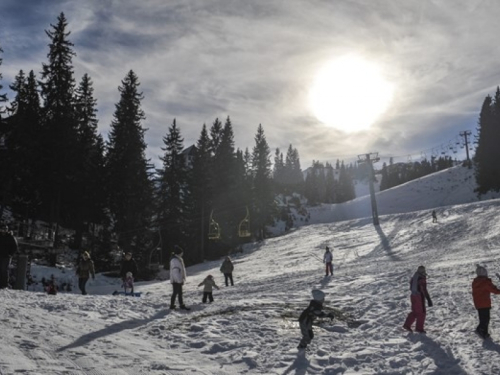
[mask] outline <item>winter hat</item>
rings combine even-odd
[[[425,276],[427,275],[425,267],[421,265],[421,266],[418,267],[417,272]]]
[[[326,251],[330,251],[330,249],[327,245],[326,247]]]
[[[312,290],[312,295],[314,300],[319,302],[323,302],[325,297],[325,293],[320,290],[316,289],[314,290]]]
[[[174,245],[174,248],[173,253],[177,255],[181,255],[183,254],[183,250],[180,246],[176,245]]]
[[[476,266],[476,270],[477,276],[483,276],[487,277],[488,276],[487,269],[484,267],[478,264]]]

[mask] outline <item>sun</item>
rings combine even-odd
[[[358,57],[352,56],[346,56],[327,63],[317,74],[309,93],[310,106],[317,119],[323,123],[349,133],[368,129],[387,109],[392,99],[394,89],[393,85],[385,79],[377,65]]]

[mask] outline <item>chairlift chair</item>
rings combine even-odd
[[[210,216],[210,220],[208,234],[208,239],[212,240],[216,240],[220,239],[221,235],[220,227],[218,223],[213,219],[213,211],[212,209]]]
[[[251,235],[250,228],[250,224],[249,217],[250,219],[248,207],[246,207],[246,215],[244,219],[240,222],[238,230],[239,237],[250,237]]]

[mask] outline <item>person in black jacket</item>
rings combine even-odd
[[[327,317],[333,319],[334,317],[332,313],[327,314],[322,311],[325,295],[322,291],[316,289],[312,291],[313,298],[310,302],[309,306],[303,310],[298,319],[301,332],[302,338],[297,348],[300,349],[305,349],[311,342],[314,337],[313,329],[313,323],[316,318],[320,318]]]
[[[18,248],[17,240],[14,237],[12,232],[10,232],[8,226],[3,222],[0,226],[0,289],[8,288],[9,272],[9,268],[12,256],[17,252]]]
[[[135,279],[137,277],[138,271],[137,265],[135,261],[132,257],[132,253],[130,252],[126,252],[121,264],[120,272],[120,276],[124,284],[127,282],[127,273],[129,272],[131,273],[133,278]],[[132,289],[131,293],[133,294],[133,283],[131,289]]]

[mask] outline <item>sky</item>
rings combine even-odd
[[[34,375],[91,374],[208,375],[261,374],[299,375],[312,374],[459,375],[500,374],[500,296],[493,295],[490,328],[491,339],[484,341],[474,334],[478,320],[470,292],[476,264],[485,265],[493,282],[499,286],[500,248],[499,199],[478,200],[473,191],[473,169],[453,167],[377,194],[381,223],[376,228],[362,210],[370,202],[366,195],[348,203],[310,208],[310,226],[297,216],[296,227],[286,234],[280,236],[280,224],[275,227],[276,236],[257,243],[244,244],[243,252],[232,255],[234,286],[226,286],[219,270],[222,259],[187,267],[187,278],[184,288],[184,300],[191,311],[168,310],[172,286],[166,281],[135,282],[135,290],[141,293],[141,297],[113,296],[112,291],[120,289],[120,281],[98,273],[88,287],[89,295],[81,296],[76,290],[50,295],[43,293],[40,285],[31,286],[28,291],[0,290],[0,328],[3,336],[0,351],[0,374],[27,373]],[[428,307],[425,325],[426,334],[408,333],[401,328],[410,309],[409,280],[420,265],[426,266],[428,290],[434,306]],[[325,292],[324,312],[333,312],[335,318],[315,322],[313,339],[307,350],[299,352],[296,347],[301,337],[297,317],[308,306],[313,288]],[[73,268],[67,264],[54,269],[34,264],[31,271],[38,281],[53,274],[57,282],[76,282]],[[214,303],[203,305],[201,281],[211,273],[220,289],[213,290]],[[325,277],[322,259],[326,245],[333,249],[333,276]],[[352,212],[350,220],[335,219],[347,211]],[[431,208],[437,211],[437,223],[432,223]],[[399,204],[391,206],[390,197]]]
[[[175,118],[186,147],[196,143],[204,123],[209,129],[216,118],[224,122],[229,115],[232,122],[236,148],[253,150],[258,126],[262,125],[273,156],[277,147],[285,154],[290,144],[297,149],[304,169],[311,166],[313,160],[333,163],[338,159],[349,161],[357,160],[360,154],[378,152],[382,162],[416,160],[445,152],[452,157],[464,158],[464,151],[456,144],[463,140],[458,133],[466,131],[476,132],[479,111],[486,95],[494,93],[500,81],[499,52],[495,49],[497,17],[500,11],[500,3],[493,0],[445,0],[371,1],[275,0],[238,1],[226,0],[143,0],[89,0],[84,2],[71,0],[2,0],[0,4],[0,46],[4,50],[2,70],[4,91],[20,70],[40,74],[42,63],[47,62],[49,40],[45,33],[63,11],[69,23],[70,39],[77,55],[73,61],[77,83],[86,72],[92,78],[98,103],[99,132],[107,139],[116,103],[119,99],[118,87],[131,68],[138,76],[144,97],[147,156],[158,166],[163,139]],[[332,124],[319,119],[310,95],[324,67],[345,58],[355,58],[376,70],[377,78],[386,84],[385,88],[361,73],[340,71],[346,82],[324,81],[326,86],[339,88],[348,105],[331,93],[319,92],[325,111],[337,113],[344,109],[353,115],[371,113],[367,103],[377,103],[373,110],[379,115],[362,121],[366,129],[352,132],[345,117]],[[381,98],[388,89],[392,93],[382,106]]]

